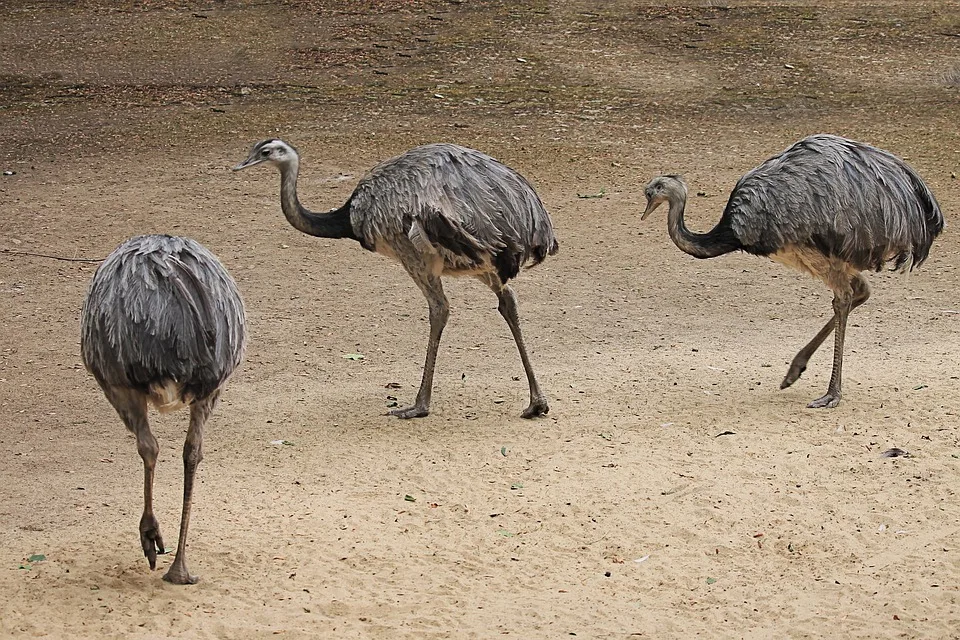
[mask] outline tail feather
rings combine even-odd
[[[911,269],[923,263],[927,258],[933,241],[942,231],[945,226],[945,221],[941,210],[935,197],[920,177],[912,171],[908,171],[909,178],[918,202],[920,204],[923,215],[925,233],[919,234],[915,237],[912,255],[908,258],[898,258],[895,268]]]

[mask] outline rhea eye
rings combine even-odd
[[[261,155],[265,156],[269,155],[270,151],[270,150],[265,148],[261,150]]]

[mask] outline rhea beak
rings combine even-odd
[[[238,164],[231,169],[233,171],[238,171],[263,162],[263,159],[257,156],[252,155],[242,162]]]
[[[647,200],[647,206],[645,210],[641,216],[641,221],[645,220],[649,214],[655,210],[664,200],[660,198],[652,198]]]

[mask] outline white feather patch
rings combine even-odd
[[[175,411],[189,405],[193,398],[182,398],[182,385],[171,380],[167,380],[162,384],[155,384],[150,386],[149,401],[160,413],[167,413]]]

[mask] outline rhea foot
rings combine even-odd
[[[199,581],[199,576],[190,575],[186,568],[185,563],[180,561],[178,557],[171,566],[163,577],[164,581],[174,584],[182,585],[195,584]]]
[[[157,554],[164,554],[165,550],[158,522],[155,516],[151,513],[144,513],[141,519],[139,527],[141,544],[144,554],[148,561],[151,570],[155,570],[156,566]]]
[[[429,413],[429,409],[416,404],[406,408],[400,408],[389,411],[387,415],[395,416],[401,419],[409,419],[423,417],[427,416]]]
[[[521,417],[529,419],[546,415],[549,411],[549,407],[546,399],[542,397],[532,398],[530,405],[522,412]]]
[[[841,398],[841,394],[838,392],[834,393],[828,391],[825,395],[811,402],[806,406],[809,408],[832,408],[837,406]]]
[[[786,375],[780,385],[780,389],[785,389],[789,387],[799,379],[806,368],[806,363],[800,364],[794,361],[790,366]]]

